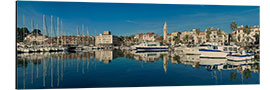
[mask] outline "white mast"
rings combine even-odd
[[[87,28],[87,34],[89,37],[88,26]]]
[[[46,34],[46,27],[45,22],[46,24],[45,19],[45,15],[43,15],[43,40],[44,42],[43,42],[45,46],[45,39],[46,37],[45,38]]]
[[[90,35],[89,37],[88,27],[86,28],[87,30],[87,40],[89,46],[89,39]]]
[[[79,28],[77,25],[77,34],[76,39],[78,45],[78,39],[79,31],[78,27]]]
[[[81,35],[85,34],[84,33],[84,24],[82,24],[82,30]]]
[[[51,36],[50,34],[51,38],[51,46],[53,41],[52,35],[53,37],[53,16],[51,16],[51,34],[50,32]]]
[[[83,46],[84,44],[83,38],[84,32],[84,24],[82,24],[82,34],[81,39]]]
[[[77,26],[76,30],[77,32],[77,37],[79,35],[78,26]]]
[[[24,37],[25,29],[24,31],[25,25],[25,16],[23,14],[23,30],[22,37],[22,41],[24,41]]]
[[[61,19],[61,45],[63,45],[63,23]]]
[[[34,31],[33,28],[33,20],[31,16],[31,30]]]
[[[37,23],[36,25],[36,29],[39,30],[38,25]],[[38,34],[38,33],[37,32],[37,34]]]
[[[57,40],[57,45],[59,45],[59,41],[58,37],[59,35],[59,17],[57,17],[57,36],[56,34]]]

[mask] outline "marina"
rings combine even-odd
[[[193,5],[149,4],[95,3],[65,2],[46,2],[24,1],[17,1],[17,13],[16,42],[16,89],[39,89],[62,88],[84,88],[107,87],[131,87],[154,86],[182,86],[205,85],[231,85],[254,84],[260,84],[260,32],[259,13],[260,8],[257,6],[231,6],[209,5]]]

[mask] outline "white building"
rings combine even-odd
[[[25,42],[33,44],[43,44],[48,38],[47,37],[42,35],[43,34],[31,34],[27,35],[24,39],[24,43]]]
[[[208,42],[220,45],[224,45],[227,41],[228,43],[228,34],[223,31],[219,29],[215,29],[211,28],[210,31],[211,32],[209,36],[210,36],[210,38]]]
[[[237,31],[232,32],[235,34],[233,35],[237,42],[247,42],[245,41],[252,43],[256,41],[256,37],[255,39],[254,35],[258,34],[259,36],[260,32],[259,34],[260,30],[260,27],[255,25],[254,27],[250,27],[249,30],[250,28],[250,33],[248,34],[244,32],[244,28],[245,29],[243,25],[237,27]]]
[[[138,40],[140,42],[151,42],[156,41],[156,38],[160,36],[152,32],[148,32],[146,33],[139,33],[134,36],[134,39]]]
[[[104,31],[104,34],[100,34],[97,36],[95,36],[95,45],[98,46],[112,46],[116,44],[117,44],[118,40],[119,39],[115,36],[111,35],[111,32],[109,31]]]

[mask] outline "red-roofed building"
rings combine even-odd
[[[155,41],[156,41],[156,38],[159,37],[161,37],[153,32],[148,32],[146,33],[139,33],[134,36],[134,39],[138,40],[140,42]]]

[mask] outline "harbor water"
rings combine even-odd
[[[25,53],[17,54],[17,89],[31,89],[54,88],[80,88],[103,87],[130,87],[153,86],[175,86],[198,85],[228,85],[251,84],[260,84],[260,75],[259,60],[231,61],[224,59],[215,59],[201,58],[197,55],[185,55],[175,52],[142,52],[124,51],[116,50],[112,51],[104,50],[96,50],[98,51],[69,53],[70,52],[55,52],[51,53],[47,52],[35,53]]]

